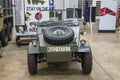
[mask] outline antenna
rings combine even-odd
[[[37,25],[37,29],[36,39],[38,39],[38,36],[37,35],[39,35],[38,32],[38,28],[40,23],[40,19],[38,19]],[[38,13],[40,14],[41,10],[40,9]]]

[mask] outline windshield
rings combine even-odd
[[[39,22],[39,27],[44,27],[57,26],[57,25],[62,26],[79,26],[78,16],[77,11],[73,10],[56,10],[52,11],[49,11],[50,15],[49,13],[50,18],[49,21],[41,21],[43,22],[39,21],[40,23]],[[71,12],[71,16],[69,15]],[[68,13],[69,13],[69,14],[68,15]]]

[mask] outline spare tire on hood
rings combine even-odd
[[[46,42],[47,42],[54,45],[62,45],[70,43],[72,41],[74,37],[74,31],[69,27],[70,28],[66,27],[54,26],[55,27],[50,27],[46,29],[43,35],[44,38]]]

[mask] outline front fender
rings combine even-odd
[[[39,45],[35,46],[34,47],[31,41],[29,44],[28,50],[28,54],[35,54],[40,53],[39,49]]]
[[[78,53],[91,53],[91,49],[88,41],[86,41],[86,43],[84,45],[80,44],[78,48]]]

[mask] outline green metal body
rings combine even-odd
[[[73,27],[69,27],[73,29],[75,34],[74,39],[73,41],[68,44],[64,45],[52,45],[46,42],[43,37],[44,30],[48,28],[46,27],[38,27],[37,39],[34,43],[34,41],[30,43],[29,44],[28,50],[28,54],[43,54],[47,56],[44,56],[44,57],[47,62],[64,62],[73,61],[73,60],[75,56],[73,56],[77,53],[78,54],[90,53],[90,46],[88,42],[86,41],[83,45],[80,41],[79,38],[80,34],[79,29],[81,27],[77,26],[71,26]]]
[[[65,53],[59,52],[61,53],[58,52],[54,52],[56,53],[47,53],[47,61],[50,62],[65,62],[73,60],[72,59],[72,53],[68,52],[63,52]]]

